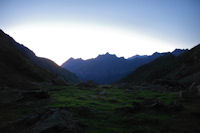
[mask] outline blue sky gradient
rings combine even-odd
[[[200,0],[0,0],[0,19],[1,17],[0,25],[2,29],[25,23],[30,23],[42,21],[71,21],[69,22],[78,21],[84,23],[91,23],[104,25],[117,26],[124,28],[132,29],[138,31],[147,33],[151,35],[159,37],[165,39],[170,39],[175,40],[179,42],[183,42],[188,45],[193,45],[199,40],[200,36]]]
[[[11,29],[20,25],[25,25],[30,23],[67,22],[74,23],[89,24],[105,26],[110,27],[116,27],[140,33],[144,33],[149,36],[160,39],[164,41],[171,41],[177,43],[177,47],[190,48],[200,42],[200,0],[0,0],[0,28],[4,30]]]

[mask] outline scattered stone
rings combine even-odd
[[[109,89],[113,87],[110,85],[102,85],[102,88],[107,89]]]
[[[200,96],[200,85],[198,85],[197,88],[197,95]]]
[[[170,112],[168,113],[182,111],[184,109],[183,105],[176,101],[175,101],[168,105],[166,105],[159,101],[153,100],[155,101],[151,100],[148,100],[150,101],[138,102],[133,102],[131,106],[129,106],[118,108],[114,111],[117,111],[115,112],[132,113],[148,110],[153,110],[161,112]]]
[[[154,80],[153,83],[153,84],[166,85],[169,87],[177,87],[181,86],[176,80],[162,79],[156,79],[158,80]]]
[[[116,108],[115,111],[117,113],[126,113],[124,114],[130,113],[134,113],[135,112],[134,107],[130,106],[128,106],[124,107]]]
[[[95,95],[89,95],[90,98],[96,99],[99,98]]]
[[[82,100],[86,100],[86,98],[85,98],[81,96],[76,99]]]
[[[13,122],[11,122],[5,126],[0,128],[1,132],[6,133],[79,133],[81,130],[79,126],[72,120],[72,115],[67,110],[63,109],[48,109],[43,112],[36,114],[31,115],[19,120],[17,120]]]
[[[89,117],[94,115],[93,110],[88,107],[80,106],[81,107],[76,107],[72,109],[79,114],[81,116]]]
[[[170,111],[182,111],[184,108],[184,106],[178,102],[177,101],[173,101],[172,103],[167,106],[167,109]]]
[[[111,103],[118,103],[119,101],[115,99],[114,99],[107,100]]]
[[[23,98],[21,99],[45,99],[50,98],[50,94],[49,96],[48,92],[42,91],[30,91],[28,92],[23,92],[22,95]]]
[[[194,118],[200,119],[200,112],[191,112],[190,115],[196,117]]]
[[[126,93],[130,93],[134,92],[134,91],[130,89],[126,89],[125,91]]]
[[[69,84],[64,80],[60,77],[58,77],[54,79],[53,78],[52,82],[54,85],[63,86],[68,86]]]
[[[107,93],[104,91],[102,91],[97,94],[99,95],[105,95]]]
[[[196,84],[197,83],[193,82],[188,89],[189,92],[196,92],[197,91],[195,86]]]
[[[156,102],[150,105],[149,108],[152,109],[159,111],[166,111],[166,106],[162,103],[160,101],[156,101]]]
[[[93,82],[94,81],[89,81],[85,82],[82,82],[76,85],[79,87],[83,89],[88,88],[97,88],[98,86],[98,84]]]
[[[139,111],[143,109],[142,104],[138,102],[134,102],[132,103],[132,107],[133,107],[135,111]]]
[[[199,95],[200,97],[200,85],[196,85],[196,84],[197,83],[193,82],[188,89],[180,91],[179,94],[180,97],[182,98],[189,99],[193,99],[198,97]]]

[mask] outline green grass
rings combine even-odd
[[[128,91],[127,92],[126,88],[121,89],[114,86],[110,86],[110,88],[99,87],[91,89],[84,88],[80,88],[74,85],[65,87],[61,86],[55,86],[54,90],[50,91],[48,87],[43,87],[42,90],[49,91],[50,97],[50,99],[30,100],[26,100],[19,102],[13,103],[9,106],[6,106],[0,110],[0,125],[7,123],[7,122],[15,120],[32,113],[37,112],[46,108],[65,108],[72,113],[74,119],[76,120],[84,127],[85,133],[161,133],[176,133],[189,132],[194,133],[200,131],[200,127],[197,125],[200,123],[198,113],[200,110],[199,105],[200,99],[186,100],[178,98],[177,92],[156,91],[136,89]],[[151,109],[144,109],[134,112],[135,113],[122,110],[127,108],[125,107],[131,107],[134,101],[139,103],[147,101],[149,100],[157,100],[167,105],[176,100],[180,101],[185,106],[185,110],[178,112],[161,112]],[[101,92],[104,92],[104,95],[101,95]]]
[[[126,92],[125,90],[121,89],[115,87],[107,89],[99,87],[94,89],[81,89],[75,86],[69,86],[62,89],[58,91],[54,91],[50,92],[51,98],[51,104],[48,105],[48,107],[53,108],[61,107],[70,109],[74,117],[82,123],[86,124],[86,129],[87,133],[130,133],[136,130],[139,132],[158,132],[161,130],[155,128],[159,124],[165,123],[165,122],[170,120],[170,117],[168,115],[151,113],[145,113],[129,114],[122,116],[119,114],[115,113],[115,109],[123,107],[130,106],[134,102],[141,102],[145,99],[155,99],[160,100],[167,104],[174,100],[176,96],[174,93],[169,93],[155,92],[143,90],[138,90],[131,92]],[[85,107],[89,108],[92,112],[92,116],[87,116],[81,115],[77,112],[77,108]],[[105,92],[105,95],[99,95],[99,92]]]

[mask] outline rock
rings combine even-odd
[[[100,91],[102,92],[98,92],[98,95],[104,96],[102,95],[107,95],[108,93],[104,91]]]
[[[109,100],[108,101],[108,102],[113,103],[118,103],[119,101],[115,99],[111,99]]]
[[[199,95],[200,97],[200,85],[196,85],[196,84],[197,83],[193,82],[188,89],[184,90],[185,91],[180,91],[179,96],[182,98],[189,99],[193,99],[198,98]]]
[[[99,98],[95,95],[89,95],[90,98],[96,99]]]
[[[79,87],[84,89],[85,88],[94,88],[98,87],[98,84],[93,82],[94,81],[89,81],[85,82],[82,82],[76,85]]]
[[[19,120],[14,121],[5,126],[0,128],[1,132],[8,133],[13,133],[11,132],[20,133],[78,133],[81,131],[78,125],[73,121],[71,113],[64,109],[48,109],[43,112],[36,114],[31,115]]]
[[[52,82],[54,85],[63,86],[68,86],[69,85],[65,80],[60,77],[58,77],[54,79],[53,78]]]
[[[133,107],[135,111],[139,111],[143,109],[144,108],[141,103],[137,102],[133,102],[132,104],[132,108]]]
[[[81,107],[76,107],[72,109],[79,114],[81,116],[90,117],[88,116],[93,116],[94,115],[93,110],[88,107],[80,106]]]
[[[166,111],[166,106],[162,103],[160,101],[156,101],[156,102],[150,105],[149,108],[152,109],[159,111]]]
[[[191,112],[190,115],[196,118],[200,119],[200,112]]]
[[[197,95],[200,96],[200,85],[196,86],[197,90]]]
[[[130,93],[134,92],[134,91],[130,89],[126,89],[125,91],[126,93]]]
[[[179,97],[182,98],[183,96],[183,91],[181,89],[179,92]]]
[[[134,113],[135,111],[133,106],[128,106],[124,107],[116,108],[115,111],[117,113],[126,113],[124,114],[130,113]]]
[[[28,92],[23,92],[22,94],[23,98],[21,99],[45,99],[50,98],[50,94],[49,96],[48,92],[42,91],[30,91]]]
[[[182,111],[184,109],[183,105],[176,101],[174,101],[168,105],[166,105],[160,102],[161,101],[156,101],[156,102],[152,104],[149,106],[147,107],[149,108],[157,111],[172,112]]]
[[[180,83],[179,84],[176,80],[162,79],[156,79],[158,80],[154,80],[153,83],[154,84],[165,85],[173,87],[177,87],[181,86]]]
[[[110,85],[102,85],[102,88],[107,89],[109,89],[113,87]]]
[[[196,92],[197,91],[195,85],[197,83],[193,82],[188,89],[188,91],[192,93],[192,92]]]
[[[145,109],[144,108],[141,103],[135,102],[133,102],[131,106],[122,107],[118,108],[115,109],[115,112],[120,113],[133,113],[143,110],[141,109]]]
[[[167,106],[167,109],[170,111],[182,111],[184,108],[184,106],[178,102],[177,101],[173,101],[172,103]]]
[[[154,104],[158,102],[158,101],[153,98],[148,98],[150,99],[143,99],[145,100],[141,103],[142,105],[143,106],[149,106]]]
[[[76,99],[82,100],[86,100],[86,98],[81,96],[80,96]]]

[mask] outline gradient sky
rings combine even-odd
[[[121,56],[129,57],[138,54],[151,54],[156,51],[160,52],[171,51],[176,48],[191,48],[200,42],[200,0],[0,0],[0,28],[13,37],[17,41],[32,49],[37,55],[49,58],[60,64],[67,60],[69,57],[88,59],[107,52]]]

